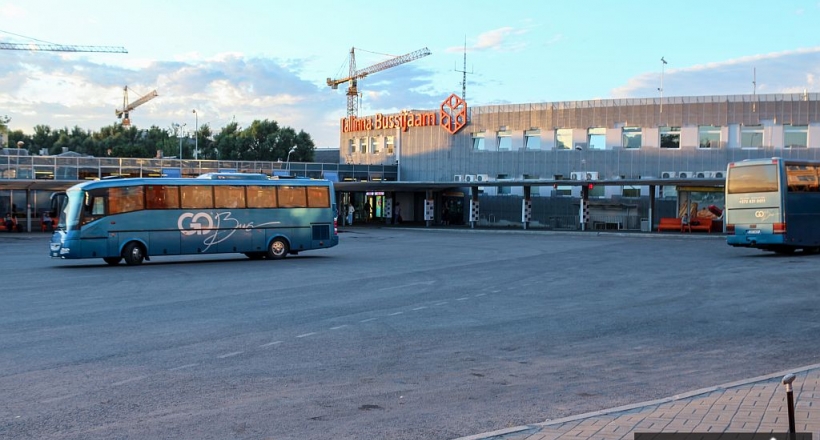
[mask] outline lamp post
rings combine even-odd
[[[290,155],[296,151],[297,147],[295,145],[289,150],[286,161],[287,170],[290,171],[289,163]]]
[[[183,125],[176,124],[176,127],[178,131],[177,134],[179,141],[179,160],[181,161],[183,157],[182,142],[182,136],[183,130],[182,130],[186,125],[186,123],[181,124]]]
[[[198,159],[198,114],[195,108],[192,111],[195,116],[195,142],[194,159]]]
[[[663,83],[665,66],[667,62],[663,56],[661,59],[662,64],[662,68],[661,83],[659,88],[658,89],[660,93],[660,113],[662,113],[663,95]]]

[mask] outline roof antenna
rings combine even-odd
[[[466,72],[466,57],[467,53],[466,40],[466,34],[465,37],[464,43],[463,64],[463,70],[454,69],[454,70],[463,74],[462,83],[462,94],[461,98],[466,102],[466,77],[467,73],[473,74],[472,68],[470,72]]]

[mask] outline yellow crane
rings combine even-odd
[[[355,48],[351,48],[350,52],[349,69],[349,75],[344,78],[334,79],[328,78],[327,83],[333,90],[337,89],[340,84],[350,82],[347,92],[347,116],[355,116],[358,112],[358,91],[357,84],[358,80],[363,78],[370,74],[390,68],[430,55],[429,48],[425,48],[403,55],[395,57],[360,70],[356,70],[355,53]]]
[[[158,94],[156,90],[153,91],[141,97],[135,101],[129,104],[128,97],[128,86],[124,87],[123,105],[122,109],[115,109],[115,113],[118,119],[122,119],[122,126],[130,126],[130,122],[129,113],[137,107],[155,98]]]

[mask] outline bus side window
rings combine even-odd
[[[85,194],[85,198],[83,206],[82,224],[86,224],[107,215],[107,207],[108,193],[107,189],[101,189],[99,190],[93,190]]]

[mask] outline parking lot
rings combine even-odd
[[[239,255],[158,258],[140,267],[109,267],[101,260],[51,261],[45,235],[0,236],[4,257],[0,290],[0,396],[0,433],[16,439],[203,438],[335,439],[339,438],[446,439],[648,400],[818,362],[817,255],[782,256],[728,247],[721,237],[664,235],[434,230],[354,228],[343,233],[341,246],[279,261],[251,261]]]

